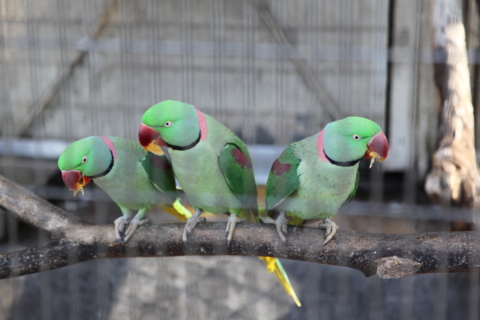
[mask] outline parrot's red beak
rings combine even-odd
[[[77,170],[73,170],[65,171],[62,170],[62,177],[64,182],[68,188],[74,192],[74,197],[80,191],[81,191],[83,196],[83,187],[86,185],[90,182],[91,178],[84,176],[82,172]]]
[[[387,138],[383,132],[380,132],[374,136],[373,137],[368,143],[367,146],[368,149],[365,154],[364,158],[372,158],[380,162],[384,161],[387,158],[389,149],[388,142]]]
[[[141,124],[139,130],[139,142],[146,150],[151,152],[157,155],[163,155],[164,153],[160,146],[166,146],[166,143],[161,139],[160,135],[157,131],[150,127],[142,123]]]

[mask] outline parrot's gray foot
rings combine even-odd
[[[187,235],[190,234],[197,224],[201,222],[206,222],[206,219],[203,217],[198,217],[201,215],[202,211],[198,209],[196,209],[195,214],[189,218],[188,219],[185,226],[182,238],[183,242],[187,242]]]
[[[228,219],[225,232],[226,232],[227,238],[227,246],[229,246],[231,241],[233,237],[233,233],[237,222],[242,222],[246,220],[244,219],[240,219],[234,214],[230,214],[229,218]]]
[[[125,224],[128,224],[130,218],[131,217],[127,215],[123,215],[115,220],[114,222],[115,228],[115,236],[117,241],[122,242],[121,232],[122,234],[124,229]]]
[[[326,236],[327,236],[323,244],[324,245],[328,243],[333,237],[335,235],[338,228],[338,224],[337,226],[334,222],[327,218],[324,218],[320,224],[317,226],[322,229],[326,229]]]
[[[286,238],[284,234],[287,234],[287,224],[292,220],[291,217],[288,217],[286,216],[284,211],[281,211],[279,215],[275,221],[275,222],[277,229],[277,234],[278,232],[280,238],[284,243],[286,242]]]
[[[130,223],[130,224],[128,228],[125,233],[124,243],[128,242],[135,232],[138,226],[142,225],[148,222],[148,219],[141,219],[137,216],[135,216]]]

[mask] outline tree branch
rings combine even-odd
[[[287,245],[278,238],[275,226],[270,224],[239,223],[236,229],[234,239],[228,248],[226,244],[225,223],[210,223],[198,225],[191,234],[187,243],[182,242],[183,223],[142,226],[128,243],[122,244],[115,241],[113,226],[82,226],[69,233],[67,237],[43,246],[0,255],[0,278],[14,277],[63,267],[77,263],[96,259],[134,257],[161,257],[195,255],[202,256],[225,255],[256,256],[267,256],[348,267],[359,270],[367,276],[376,274],[383,278],[396,278],[424,273],[439,272],[457,272],[480,269],[480,232],[445,232],[418,234],[371,234],[352,232],[338,232],[333,241],[322,247],[324,232],[317,228],[301,227],[289,227]]]
[[[128,243],[122,244],[115,241],[113,226],[96,226],[83,223],[76,217],[54,206],[0,175],[0,204],[14,213],[21,219],[53,233],[54,239],[52,243],[15,252],[0,254],[0,279],[20,276],[63,267],[95,259],[133,257],[159,257],[193,255],[207,256],[218,255],[267,256],[348,267],[359,270],[367,276],[376,274],[383,278],[396,278],[424,273],[439,272],[461,272],[480,268],[480,232],[446,232],[415,234],[371,234],[339,231],[333,240],[323,247],[324,232],[317,228],[289,226],[286,245],[279,238],[274,224],[238,223],[231,246],[227,247],[225,233],[225,223],[208,223],[198,225],[190,235],[187,243],[182,243],[183,223],[171,224],[147,225],[140,227]]]
[[[71,226],[84,223],[81,219],[65,211],[38,197],[26,189],[0,175],[0,205],[11,211],[20,219],[39,228],[46,230],[54,234],[62,233]]]

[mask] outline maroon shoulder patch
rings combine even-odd
[[[252,168],[252,164],[249,158],[245,156],[245,155],[240,149],[236,148],[232,150],[232,155],[237,163],[244,167],[248,169],[250,169]]]
[[[280,176],[286,172],[287,172],[290,170],[291,166],[291,164],[285,163],[287,164],[280,163],[277,158],[272,166],[272,168],[271,170],[275,175]]]

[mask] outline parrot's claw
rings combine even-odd
[[[204,217],[199,217],[202,212],[202,211],[197,210],[194,215],[189,218],[188,219],[185,226],[182,239],[184,243],[187,242],[187,235],[190,234],[197,224],[206,222],[206,218]]]
[[[290,217],[288,217],[284,214],[286,213],[282,211],[275,221],[276,226],[277,228],[277,232],[282,242],[286,243],[286,238],[284,234],[287,234],[288,229],[287,226],[288,222],[289,222],[293,219]]]
[[[115,236],[117,241],[122,242],[122,238],[121,235],[123,232],[125,224],[127,224],[130,217],[131,216],[123,215],[115,220],[114,222],[115,228]]]
[[[324,245],[328,243],[333,237],[335,235],[338,228],[338,224],[337,226],[334,222],[327,218],[324,218],[320,224],[318,226],[319,228],[327,230],[326,231],[326,238],[323,244]]]
[[[233,233],[237,222],[241,222],[245,220],[244,219],[240,219],[234,214],[230,214],[226,227],[226,230],[225,230],[227,237],[227,246],[229,246],[231,241],[233,237]]]
[[[136,216],[135,216],[130,223],[129,227],[128,228],[125,233],[124,243],[128,242],[135,232],[138,226],[142,225],[148,222],[148,219],[141,219]]]

